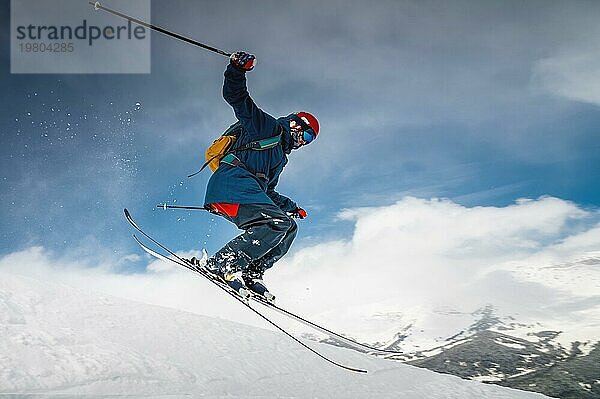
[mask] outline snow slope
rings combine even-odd
[[[216,397],[226,396],[241,397],[446,398],[542,398],[542,395],[468,381],[395,362],[374,358],[346,349],[305,341],[327,355],[343,363],[368,369],[369,373],[365,375],[338,369],[318,358],[281,334],[232,322],[106,296],[0,271],[0,394],[132,395],[139,396],[184,395]]]

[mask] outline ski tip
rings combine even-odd
[[[124,208],[124,212],[125,216],[129,218],[131,216],[127,208]]]

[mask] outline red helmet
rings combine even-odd
[[[303,118],[305,118],[308,123],[309,127],[315,132],[315,135],[318,135],[319,131],[319,123],[315,116],[307,112],[301,111],[302,112],[297,112],[295,113],[298,117]]]

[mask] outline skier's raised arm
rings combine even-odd
[[[251,70],[255,67],[256,60],[255,56],[244,52],[236,52],[231,55],[229,64],[224,74],[223,96],[227,103],[231,105],[237,118],[243,125],[246,129],[246,133],[253,136],[263,131],[266,126],[271,126],[274,122],[272,117],[264,112],[255,104],[248,91],[246,83],[246,72]]]

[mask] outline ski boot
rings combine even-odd
[[[246,300],[252,295],[241,276],[241,272],[229,273],[231,272],[219,273],[219,278],[223,281],[239,295]]]
[[[209,273],[209,276],[221,283],[228,285],[231,288],[244,299],[248,299],[250,297],[251,293],[246,286],[240,272],[222,272],[218,266],[208,258],[207,252],[203,250],[203,256],[199,259],[195,257],[186,260],[198,271],[202,270]]]
[[[220,283],[224,283],[244,299],[247,300],[251,295],[251,293],[246,286],[241,276],[241,272],[227,271],[223,272],[218,265],[214,264],[209,259],[204,267],[206,271],[207,271],[217,279]]]
[[[262,273],[255,270],[250,269],[242,272],[242,278],[246,286],[255,294],[264,298],[268,302],[274,303],[275,299],[275,296],[269,292],[263,281],[262,277]]]

